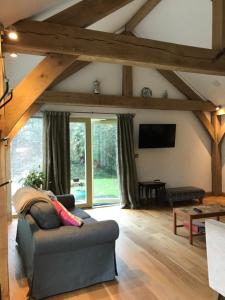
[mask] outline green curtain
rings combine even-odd
[[[70,191],[70,140],[69,121],[70,113],[66,112],[45,112],[44,115],[44,163],[45,185],[45,189],[50,190],[54,193],[58,195],[63,194],[68,194]]]
[[[138,208],[139,206],[138,186],[137,177],[134,148],[133,123],[133,115],[129,114],[117,114],[118,120],[118,160],[120,179],[120,184],[122,200],[122,208]]]

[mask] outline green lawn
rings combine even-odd
[[[120,199],[119,183],[117,178],[99,178],[93,180],[93,186],[94,200],[94,204],[98,204],[105,203],[103,204],[115,203],[119,203]],[[75,194],[75,198],[79,201],[80,199],[81,201],[85,199],[85,188],[83,187],[74,187],[72,188],[71,189],[71,193]]]
[[[101,198],[105,197],[112,198],[119,198],[120,196],[118,179],[114,178],[104,178],[100,179],[94,179],[93,184],[94,199],[95,198]]]

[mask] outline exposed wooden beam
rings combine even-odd
[[[127,23],[125,26],[125,30],[129,32],[132,32],[141,21],[157,6],[161,0],[147,0],[146,2],[137,12]]]
[[[122,66],[122,96],[133,96],[133,71],[131,66]]]
[[[214,0],[212,1],[213,15],[213,21],[212,40],[212,45],[214,49],[220,50],[225,48],[225,1],[223,0]]]
[[[17,42],[6,39],[4,46],[6,51],[27,52],[45,54],[50,52],[75,55],[79,55],[79,60],[90,61],[98,61],[114,63],[125,65],[160,68],[163,69],[178,70],[210,74],[225,75],[225,60],[212,62],[216,52],[214,50],[174,44],[164,42],[154,41],[136,37],[102,32],[85,29],[76,28],[43,22],[31,21],[24,21],[18,23],[17,27],[19,38]]]
[[[47,22],[56,23],[64,25],[68,25],[75,26],[83,28],[89,26],[110,14],[124,6],[134,0],[97,0],[93,2],[93,0],[86,0],[78,3],[73,6],[66,9],[51,17],[46,20]],[[53,82],[49,88],[51,88],[68,77],[72,75],[80,70],[89,64],[89,62],[81,61],[76,61],[67,69]]]
[[[200,96],[199,94],[198,94],[192,89],[175,73],[168,70],[162,70],[158,69],[157,71],[173,85],[184,95],[189,99],[194,99],[203,100]]]
[[[148,0],[145,5],[143,5],[140,9],[130,20],[125,27],[126,28],[124,34],[129,31],[129,33],[133,35],[134,34],[130,31],[134,29],[134,23],[136,24],[135,27],[149,12],[162,0]],[[89,62],[84,62],[76,61],[69,69],[62,73],[60,77],[52,84],[50,88],[62,81],[68,77],[76,73],[84,67],[91,63]],[[64,24],[66,25],[70,25],[66,23],[64,23],[68,19],[63,19],[63,22],[59,22],[59,19],[56,23]],[[56,20],[55,18],[52,20]],[[49,20],[50,19],[46,20],[49,21]]]
[[[102,0],[85,0],[78,3],[47,19],[48,22],[61,24],[74,26],[81,27],[87,27],[126,5],[132,2],[134,0],[106,0],[108,1]]]
[[[18,95],[22,95],[27,96],[27,92],[24,89],[24,81],[30,87],[36,86],[36,76],[32,76],[35,74],[39,74],[42,79],[46,76],[46,84],[41,84],[38,93],[31,93],[30,98],[26,100],[26,105],[17,111],[12,112],[14,104],[9,106],[9,111],[11,115],[8,115],[8,110],[6,113],[7,126],[6,130],[6,134],[9,134],[13,127],[23,114],[41,93],[45,91],[47,87],[57,84],[58,80],[61,80],[72,73],[71,66],[73,66],[73,70],[77,70],[87,64],[86,63],[77,61],[76,58],[63,56],[64,57],[60,71],[58,64],[60,63],[59,55],[48,55],[45,60],[38,65],[15,89],[13,103],[16,101]],[[107,0],[107,2],[103,0],[98,0],[94,1],[90,0],[80,2],[60,13],[48,19],[49,23],[54,22],[76,26],[84,27],[90,25],[123,6],[133,1],[134,0]],[[54,74],[54,69],[57,65],[55,77]],[[50,69],[52,70],[52,75],[48,74]]]
[[[158,70],[161,75],[165,78],[183,94],[190,100],[192,99],[203,100],[200,95],[191,89],[178,75],[173,72],[166,70]],[[203,126],[204,128],[213,140],[215,140],[215,136],[214,129],[211,123],[208,119],[204,112],[196,111],[194,113]]]
[[[16,124],[11,131],[7,136],[10,142],[16,136],[19,131],[27,122],[30,118],[31,117],[39,111],[42,105],[43,104],[35,103],[33,105],[29,107],[29,108],[22,116],[17,122]]]
[[[217,116],[216,112],[215,112],[213,113],[212,114],[212,123],[215,131],[216,141],[211,140],[211,153],[212,157],[211,161],[212,171],[212,191],[214,195],[221,195],[222,193],[222,161],[221,144],[218,139],[219,139],[219,136],[221,124],[220,116]]]
[[[107,106],[116,107],[121,107],[143,109],[173,110],[192,111],[196,110],[213,111],[215,110],[214,106],[210,103],[197,100],[190,101],[186,100],[172,99],[152,98],[134,97],[130,97],[110,95],[100,95],[81,93],[67,92],[47,91],[39,98],[38,103],[58,104],[69,105]]]
[[[218,142],[221,143],[222,143],[223,140],[225,135],[225,124],[223,124],[220,129],[218,136]]]
[[[36,100],[48,87],[58,76],[76,60],[76,56],[70,57],[72,56],[54,54],[49,56],[45,59],[23,80],[19,84],[14,90],[13,97],[12,101],[6,106],[5,111],[6,118],[5,123],[5,129],[4,136],[8,136],[18,121],[29,108]]]

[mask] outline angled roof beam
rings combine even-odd
[[[154,9],[161,0],[147,0],[146,2],[137,12],[127,23],[125,26],[125,32],[129,32],[131,33],[140,22]],[[49,87],[51,88],[57,84],[64,80],[68,77],[76,73],[91,63],[92,62],[76,61],[75,63],[71,65],[71,67],[66,70],[61,75],[58,79],[53,82],[53,84]],[[127,72],[130,73],[132,72],[130,67],[123,66],[123,70],[124,78],[126,77],[127,79]],[[123,81],[123,94],[125,91],[125,81]],[[56,23],[61,23],[57,21]],[[46,20],[49,21],[50,19]],[[53,20],[55,20],[54,17]]]
[[[126,24],[125,26],[125,30],[129,32],[132,32],[141,21],[157,6],[161,0],[147,0],[146,2],[137,12]]]
[[[134,0],[95,0],[94,2],[91,0],[84,0],[70,7],[47,19],[44,21],[65,25],[69,25],[84,28],[89,26],[126,5],[132,2]],[[77,72],[89,64],[89,62],[83,62],[77,60],[69,67],[56,79],[52,83],[50,87],[51,88],[71,75]]]
[[[46,89],[60,78],[64,72],[68,74],[72,65],[76,69],[81,68],[81,64],[76,57],[62,56],[60,60],[58,55],[47,55],[47,57],[29,74],[26,77],[14,90],[14,95],[13,100],[6,109],[3,135],[7,136],[26,111]],[[61,22],[64,24],[75,25],[80,27],[84,27],[92,24],[109,14],[115,11],[125,5],[133,1],[134,0],[98,0],[94,1],[90,0],[86,0],[80,2],[52,17],[47,20],[50,22]],[[39,81],[45,77],[46,77],[46,81],[42,80],[39,91],[29,95],[29,99],[26,97],[26,105],[20,106],[18,103],[19,110],[16,110],[17,104],[14,107],[14,103],[20,102],[22,95],[26,96],[28,92],[23,91],[25,82],[29,86],[36,85],[37,76],[33,74],[38,74]],[[59,62],[62,64],[60,71],[58,66]],[[82,63],[82,67],[86,64],[87,63]],[[21,103],[23,103],[25,98],[23,98]],[[53,71],[56,66],[56,72]],[[43,63],[45,66],[43,69]]]
[[[165,78],[183,94],[190,100],[195,99],[202,101],[204,100],[185,83],[178,75],[171,71],[163,70],[158,70],[159,73]],[[199,111],[195,111],[194,113],[199,120],[203,126],[204,128],[213,140],[216,140],[214,129],[204,112]],[[209,101],[203,101],[205,102],[207,103]]]
[[[78,3],[47,19],[48,22],[84,28],[89,26],[117,10],[130,3],[135,0],[93,0],[83,0]]]
[[[52,54],[46,58],[35,68],[18,84],[14,90],[13,95],[13,99],[5,107],[4,137],[8,137],[11,133],[14,127],[20,119],[24,114],[40,95],[44,92],[54,79],[58,77],[58,75],[75,61],[77,57],[73,57],[66,55],[56,54]]]
[[[8,39],[5,40],[4,47],[5,51],[14,51],[18,52],[43,54],[50,53],[58,53],[70,55],[79,55],[79,60],[90,61],[96,61],[114,63],[126,65],[148,67],[165,69],[170,70],[176,70],[208,74],[225,75],[225,60],[217,62],[212,61],[216,51],[209,49],[187,46],[151,40],[124,35],[119,35],[85,29],[77,28],[44,22],[30,21],[22,21],[17,24],[16,28],[20,37],[16,42]]]

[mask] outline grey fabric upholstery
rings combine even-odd
[[[75,199],[73,195],[72,194],[68,194],[66,195],[58,195],[56,196],[58,200],[59,201],[69,210],[74,208],[75,206]]]
[[[80,218],[85,219],[90,218],[90,215],[83,210],[79,208],[72,208],[74,209],[70,209],[70,212],[76,216]]]
[[[174,202],[181,201],[191,201],[195,199],[199,199],[200,200],[204,197],[205,193],[206,192],[202,189],[197,187],[192,187],[186,186],[188,187],[167,188],[166,191],[166,198],[172,206]]]
[[[49,296],[74,290],[98,283],[114,279],[117,273],[115,259],[115,242],[119,234],[119,229],[116,221],[104,221],[98,222],[84,212],[84,223],[81,228],[70,226],[62,226],[52,229],[44,230],[39,227],[30,213],[24,216],[19,216],[17,232],[17,238],[18,248],[22,258],[24,267],[29,284],[30,290],[30,296],[36,299],[41,299]],[[81,210],[76,208],[70,211],[81,215]]]
[[[30,213],[35,220],[41,229],[51,229],[59,227],[61,224],[61,222],[53,206],[46,202],[38,202],[34,204],[33,204],[30,209]]]

